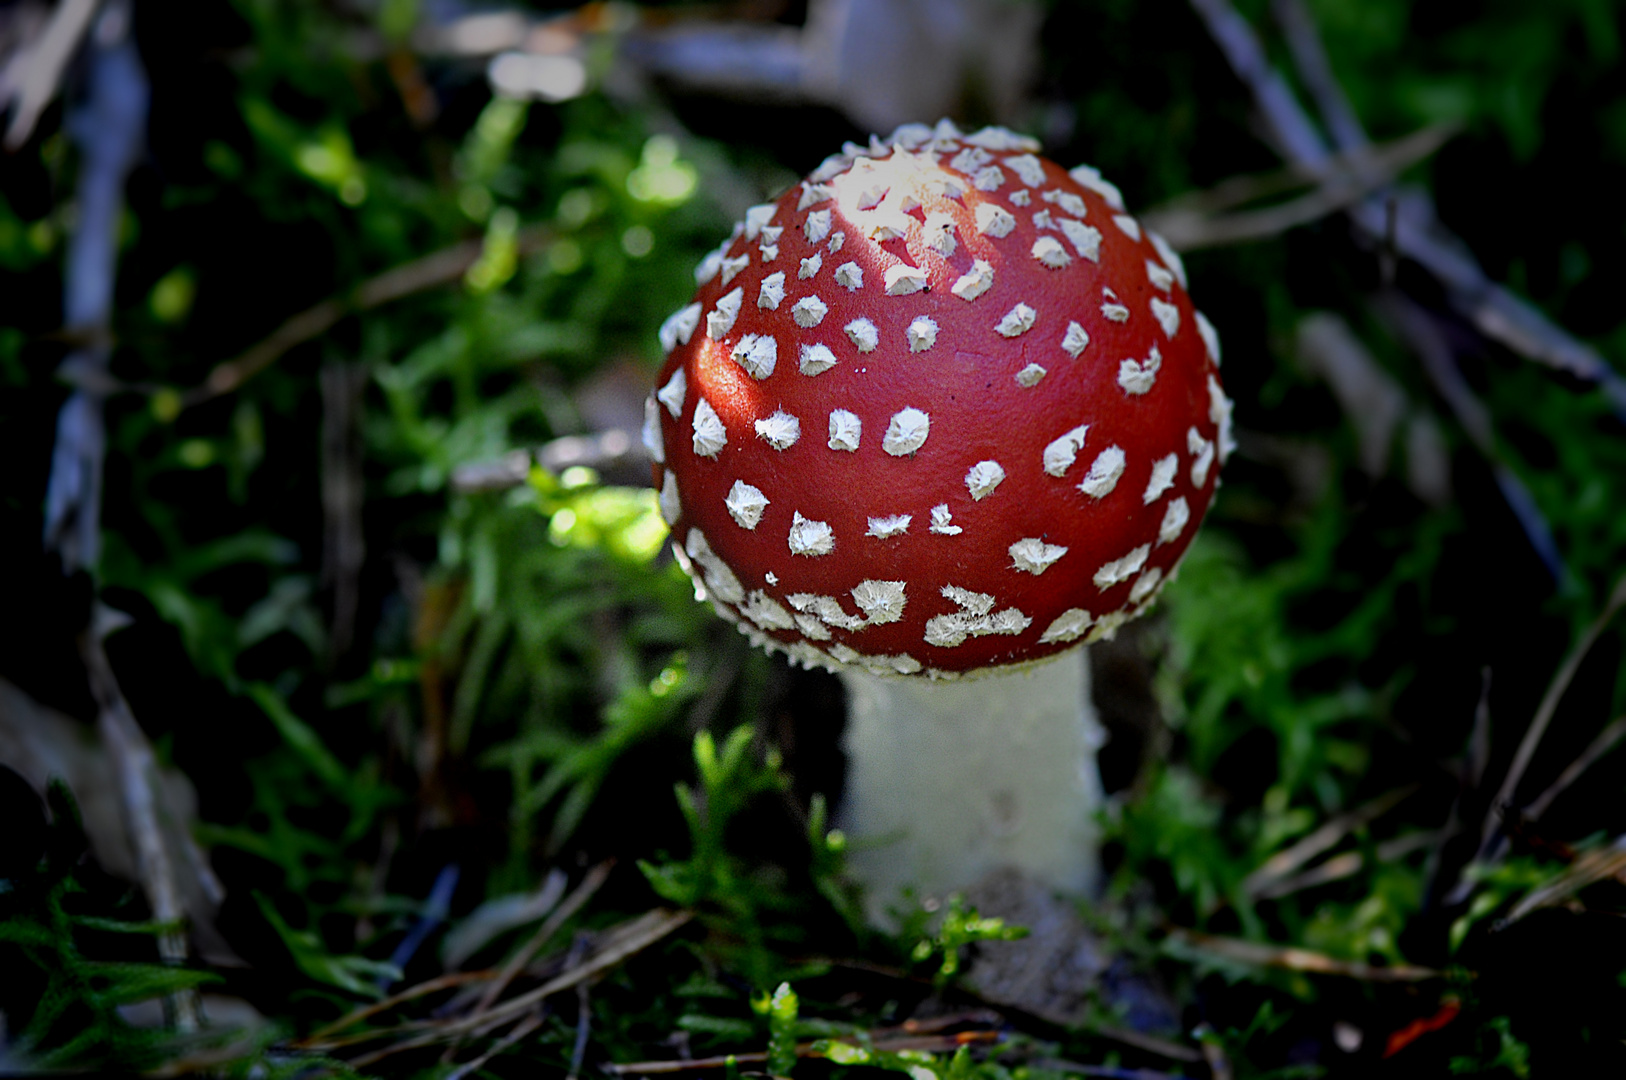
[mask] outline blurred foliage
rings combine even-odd
[[[693,291],[692,267],[741,208],[825,155],[731,121],[737,102],[678,103],[614,79],[613,41],[583,49],[594,88],[552,105],[492,96],[479,64],[415,57],[403,43],[437,5],[235,2],[172,16],[139,5],[136,31],[155,87],[147,157],[130,184],[116,304],[114,374],[146,389],[112,398],[98,596],[132,620],[107,645],[137,716],[200,792],[203,841],[228,891],[218,928],[254,974],[161,966],[139,893],[94,869],[62,795],[52,795],[52,851],[0,881],[0,969],[22,973],[4,996],[5,1066],[154,1068],[200,1047],[132,1009],[217,981],[269,1018],[231,1067],[263,1076],[345,1068],[284,1041],[439,969],[424,942],[495,900],[532,895],[550,871],[621,859],[611,885],[556,933],[596,931],[661,902],[697,910],[695,923],[557,1014],[485,1071],[570,1071],[584,1029],[591,1063],[766,1048],[774,1075],[880,1066],[922,1080],[1052,1080],[1063,1074],[974,1052],[878,1051],[864,1040],[936,991],[952,1002],[963,950],[1020,932],[961,906],[912,913],[897,936],[868,933],[840,870],[845,841],[775,738],[781,713],[829,730],[807,677],[755,654],[699,605],[671,559],[641,463],[541,468],[505,490],[460,489],[458,471],[608,424],[603,400],[640,400],[659,355],[653,329]],[[1464,1012],[1399,1050],[1420,1069],[1526,1077],[1580,1052],[1595,1076],[1617,1065],[1626,996],[1618,882],[1597,881],[1560,908],[1504,924],[1511,909],[1625,826],[1618,754],[1601,759],[1499,865],[1470,868],[1466,900],[1445,900],[1545,685],[1626,565],[1626,431],[1598,394],[1494,349],[1464,350],[1464,373],[1493,416],[1498,447],[1555,535],[1567,576],[1550,579],[1509,514],[1488,468],[1370,308],[1377,262],[1333,218],[1266,243],[1190,256],[1192,291],[1221,330],[1244,448],[1159,615],[1117,644],[1153,666],[1155,750],[1118,784],[1108,813],[1110,900],[1096,916],[1111,946],[1168,987],[1185,1029],[1243,1076],[1308,1075],[1306,1044],[1331,1061],[1334,1020],[1365,1030],[1359,1063],[1376,1069],[1384,1041],[1460,995]],[[1620,363],[1626,351],[1626,81],[1618,4],[1311,0],[1336,73],[1374,138],[1450,121],[1463,133],[1410,175],[1491,272]],[[1141,207],[1275,163],[1252,133],[1246,96],[1185,6],[1053,0],[1027,128],[1060,160],[1096,163]],[[85,600],[37,551],[60,384],[60,278],[74,214],[75,155],[57,109],[0,174],[0,444],[8,463],[0,526],[10,577],[3,675],[65,711],[88,715],[71,646]],[[1341,312],[1412,402],[1444,427],[1455,498],[1436,508],[1407,488],[1402,461],[1377,478],[1360,472],[1352,422],[1292,354],[1298,322],[1322,309]],[[1164,945],[1170,924],[1370,965],[1426,964],[1452,973],[1412,991],[1190,957]],[[1614,628],[1584,663],[1526,783],[1539,791],[1626,705],[1622,630]],[[184,393],[301,310],[334,297],[345,316],[225,397],[188,406]],[[1270,896],[1249,884],[1259,868],[1350,810],[1415,787],[1395,810],[1345,829],[1317,859],[1349,871]],[[350,306],[363,281],[464,241],[479,245],[467,271],[383,307]],[[1159,1065],[1092,1031],[1076,1031],[1035,1059]],[[1465,781],[1482,668],[1492,669],[1490,766],[1479,785]],[[543,914],[493,930],[466,966],[501,964]],[[895,979],[857,992],[836,975],[843,957]],[[820,1067],[795,1059],[796,1040],[834,1038]],[[731,141],[690,133],[676,117],[710,114]],[[357,445],[335,458],[323,438],[350,423]],[[1271,4],[1250,0],[1239,9],[1268,31]],[[342,557],[346,527],[363,538],[365,559]],[[353,633],[335,617],[341,595],[354,598]],[[430,903],[435,881],[456,882],[442,910]]]

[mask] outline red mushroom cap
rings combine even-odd
[[[677,557],[718,611],[758,641],[805,663],[944,677],[1038,659],[1110,634],[1149,605],[1181,557],[1210,501],[1230,440],[1230,405],[1218,383],[1218,338],[1184,291],[1184,269],[1171,248],[1124,213],[1118,190],[1087,166],[1068,171],[1035,154],[1038,143],[995,127],[964,137],[948,122],[901,127],[888,142],[847,148],[773,203],[752,208],[733,236],[697,270],[697,297],[661,328],[668,357],[647,407],[645,437]]]

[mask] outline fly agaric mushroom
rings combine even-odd
[[[1044,886],[1081,895],[1093,883],[1097,737],[1081,644],[1104,638],[1148,607],[1171,576],[1214,492],[1218,465],[1231,450],[1230,404],[1219,385],[1217,335],[1186,294],[1183,265],[1168,245],[1125,213],[1119,191],[1088,166],[1068,171],[1039,156],[1037,142],[996,127],[965,136],[946,121],[847,146],[774,202],[755,207],[697,271],[698,294],[660,328],[667,359],[646,408],[645,441],[677,559],[715,609],[760,646],[843,674],[852,701],[844,822],[857,839],[896,841],[855,846],[854,865],[877,913],[906,885],[937,896],[1009,867]]]

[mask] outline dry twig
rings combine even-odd
[[[453,1070],[445,1076],[445,1080],[460,1080],[483,1067],[490,1059],[507,1050],[540,1027],[545,1016],[545,1010],[540,1006],[519,1020],[510,1032],[497,1041],[479,1056]]]
[[[1587,886],[1612,878],[1626,879],[1626,836],[1621,836],[1606,848],[1585,852],[1555,877],[1524,896],[1497,926],[1504,927],[1521,919],[1537,909],[1562,903]]]
[[[1450,347],[1433,316],[1400,292],[1391,290],[1379,298],[1377,308],[1418,357],[1428,377],[1480,454],[1487,460],[1499,490],[1539,558],[1557,583],[1565,581],[1568,574],[1556,541],[1527,486],[1505,460],[1497,446],[1490,411],[1474,393],[1457,367]]]
[[[4,146],[7,151],[16,151],[28,140],[40,115],[56,96],[68,63],[84,38],[101,4],[101,0],[62,0],[41,33],[8,67],[5,73],[8,77],[0,87],[0,111],[12,106],[12,117],[5,134]]]
[[[344,296],[329,298],[289,318],[271,334],[235,358],[215,366],[203,383],[181,394],[179,404],[185,409],[233,392],[254,376],[268,368],[289,350],[328,331],[348,314],[367,310],[459,280],[479,258],[483,250],[483,240],[468,240],[393,268],[367,280]],[[545,247],[553,234],[546,226],[531,226],[520,230],[515,241],[520,256],[532,254]],[[163,392],[157,387],[137,387],[149,393]]]
[[[1528,303],[1491,280],[1457,240],[1446,233],[1426,199],[1408,200],[1407,207],[1415,213],[1394,213],[1383,200],[1372,198],[1348,208],[1351,218],[1366,242],[1376,245],[1391,243],[1397,251],[1432,275],[1444,287],[1453,305],[1485,336],[1516,353],[1601,388],[1617,413],[1626,418],[1626,380],[1617,375],[1595,350],[1577,340]],[[1254,29],[1228,0],[1189,0],[1233,70],[1252,95],[1270,145],[1286,161],[1318,173],[1327,168],[1333,154],[1279,72],[1273,68]],[[1314,54],[1301,42],[1292,48],[1308,86],[1324,81],[1304,64],[1308,60],[1314,68]],[[1306,19],[1293,32],[1301,38],[1315,30]],[[1337,134],[1341,126],[1330,118],[1327,125]]]
[[[1160,234],[1179,251],[1265,239],[1358,204],[1392,182],[1402,171],[1433,154],[1454,132],[1453,128],[1437,125],[1375,148],[1366,145],[1327,159],[1324,166],[1313,170],[1297,167],[1262,176],[1233,178],[1210,190],[1187,195],[1142,215],[1147,226]],[[1300,197],[1259,210],[1221,213],[1223,209],[1308,183],[1315,182],[1315,188]]]
[[[185,913],[172,859],[159,821],[157,763],[151,746],[130,710],[106,656],[98,628],[93,626],[81,635],[81,652],[99,710],[99,731],[114,762],[141,881],[155,922],[171,927],[158,936],[159,954],[165,963],[179,965],[187,959]],[[170,1002],[176,1028],[183,1032],[195,1031],[199,1023],[198,997],[194,989],[176,993]]]
[[[1270,967],[1299,972],[1350,978],[1363,981],[1391,983],[1423,981],[1445,977],[1445,971],[1413,965],[1378,966],[1340,960],[1315,951],[1206,934],[1182,928],[1170,928],[1167,940],[1178,946],[1226,961],[1257,967]]]
[[[1367,863],[1364,852],[1353,851],[1340,854],[1302,873],[1264,883],[1255,896],[1259,899],[1277,899],[1295,892],[1316,887],[1353,876]],[[1416,851],[1430,848],[1437,843],[1437,834],[1432,832],[1414,832],[1377,845],[1372,854],[1376,861],[1382,863],[1398,860]]]
[[[614,865],[614,859],[599,863],[592,868],[573,892],[563,900],[537,931],[504,965],[493,982],[484,992],[470,1015],[477,1017],[491,1006],[513,979],[530,961],[540,949],[597,891],[605,882]]]
[[[1533,821],[1539,818],[1556,798],[1600,758],[1609,752],[1626,734],[1626,715],[1622,715],[1609,724],[1542,794],[1523,808],[1522,815],[1526,821]]]
[[[1412,784],[1386,793],[1355,809],[1335,817],[1282,851],[1274,855],[1243,880],[1242,887],[1244,892],[1253,897],[1270,895],[1273,888],[1311,860],[1335,846],[1348,834],[1365,826],[1388,812],[1418,789],[1418,785]]]
[[[937,1053],[952,1053],[962,1046],[997,1043],[1002,1037],[1000,1031],[968,1031],[952,1035],[932,1036],[887,1036],[876,1032],[869,1040],[867,1048],[880,1053],[911,1051]],[[648,1061],[625,1064],[608,1064],[601,1066],[604,1071],[613,1075],[670,1074],[725,1068],[731,1063],[741,1065],[766,1063],[769,1055],[765,1052],[745,1052],[706,1058]],[[821,1058],[826,1054],[813,1042],[798,1043],[795,1050],[797,1058]],[[840,1038],[829,1041],[856,1047],[864,1044],[852,1038]]]
[[[482,1012],[454,1018],[412,1021],[392,1027],[342,1036],[334,1035],[359,1017],[376,1013],[383,1004],[353,1013],[343,1021],[290,1045],[297,1049],[329,1053],[370,1041],[392,1038],[400,1040],[349,1061],[358,1068],[411,1049],[452,1042],[501,1028],[531,1012],[549,997],[593,979],[682,927],[693,918],[693,912],[655,909],[606,931],[596,942],[596,948],[582,962],[533,989]],[[432,991],[415,988],[398,997],[391,1004]],[[489,972],[467,973],[469,981],[490,976]],[[453,985],[443,976],[437,990]]]
[[[1581,664],[1613,618],[1626,604],[1626,576],[1622,576],[1613,589],[1604,608],[1572,649],[1553,677],[1519,746],[1502,784],[1487,810],[1482,826],[1480,847],[1470,866],[1492,862],[1499,858],[1506,846],[1506,838],[1498,822],[1498,814],[1514,807],[1517,789],[1562,699]],[[1448,904],[1461,903],[1471,890],[1473,882],[1466,869],[1447,899]]]

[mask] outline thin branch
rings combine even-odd
[[[1258,967],[1271,967],[1305,973],[1337,976],[1372,982],[1394,983],[1423,981],[1445,977],[1445,971],[1413,965],[1378,966],[1340,960],[1315,951],[1206,934],[1182,928],[1170,928],[1167,940],[1179,946],[1223,960]]]
[[[678,929],[693,918],[693,912],[656,909],[618,928],[613,935],[596,953],[580,966],[551,980],[539,987],[492,1008],[487,1015],[492,1019],[519,1014],[549,996],[573,987],[617,965]],[[466,1030],[479,1023],[479,1013],[450,1025],[451,1032]]]
[[[1143,215],[1143,221],[1179,251],[1265,239],[1354,206],[1392,182],[1404,170],[1433,154],[1456,132],[1451,126],[1434,126],[1378,147],[1365,147],[1327,159],[1325,167],[1314,172],[1293,167],[1270,174],[1232,178],[1208,191],[1187,195]],[[1313,190],[1293,200],[1257,210],[1222,215],[1214,211],[1303,185],[1305,180],[1320,181]]]
[[[1335,146],[1346,151],[1365,146],[1369,138],[1332,69],[1312,14],[1302,0],[1273,0],[1272,12],[1287,42],[1295,69],[1309,94]]]
[[[591,1017],[589,984],[584,982],[576,987],[578,1010],[577,1030],[567,1080],[578,1080],[589,1044]]]
[[[1120,1067],[1091,1065],[1060,1059],[1041,1059],[1031,1062],[1033,1069],[1107,1078],[1111,1080],[1180,1080],[1178,1075],[1144,1068],[1132,1069]],[[1202,1060],[1201,1055],[1194,1055],[1193,1060]]]
[[[1626,836],[1620,836],[1607,848],[1585,852],[1552,879],[1526,894],[1497,925],[1499,929],[1512,924],[1537,909],[1562,903],[1587,886],[1612,878],[1620,878],[1626,874]]]
[[[100,0],[62,0],[45,28],[16,63],[16,81],[0,87],[0,110],[13,105],[12,117],[5,134],[4,147],[7,151],[16,151],[28,140],[40,115],[56,95],[68,63],[84,38],[100,5]]]
[[[1390,291],[1378,299],[1378,308],[1418,357],[1426,373],[1479,453],[1488,460],[1496,483],[1531,545],[1555,581],[1564,582],[1569,574],[1551,530],[1528,488],[1503,458],[1497,446],[1490,411],[1475,395],[1455,363],[1451,348],[1432,316],[1400,292]]]
[[[1499,823],[1499,816],[1513,808],[1517,789],[1562,699],[1585,657],[1617,613],[1626,605],[1626,574],[1617,581],[1603,610],[1583,634],[1555,673],[1517,750],[1497,794],[1487,807],[1481,830],[1481,840],[1478,850],[1445,900],[1446,905],[1461,904],[1472,890],[1473,882],[1466,869],[1488,863],[1499,859],[1506,846],[1506,837]],[[1565,774],[1591,763],[1589,756],[1609,732],[1607,728],[1578,761],[1565,770]],[[1546,791],[1538,799],[1545,799],[1543,810],[1550,799]]]
[[[1619,611],[1626,606],[1626,575],[1622,575],[1612,591],[1603,609],[1584,633],[1553,677],[1523,738],[1501,786],[1492,803],[1493,807],[1513,807],[1517,788],[1576,673],[1593,646]],[[1496,830],[1493,818],[1488,814],[1482,836],[1488,844]]]
[[[612,1075],[668,1074],[726,1068],[731,1062],[738,1065],[766,1063],[769,1055],[765,1052],[745,1052],[706,1058],[646,1061],[624,1064],[604,1064],[601,1069]],[[868,1048],[878,1053],[915,1052],[950,1053],[965,1045],[996,1043],[1002,1036],[999,1031],[969,1031],[952,1035],[932,1036],[872,1037]],[[825,1052],[816,1048],[816,1042],[803,1042],[796,1045],[795,1051],[797,1058],[821,1058],[826,1056]],[[829,1041],[857,1048],[863,1044],[851,1038],[838,1038]]]
[[[1607,726],[1576,760],[1572,762],[1546,790],[1522,810],[1522,816],[1529,821],[1538,820],[1554,800],[1599,759],[1613,749],[1626,735],[1626,715],[1622,715]]]
[[[371,1017],[421,997],[492,978],[497,974],[497,969],[485,969],[476,971],[447,973],[414,985],[388,997],[356,1009],[293,1044],[300,1047],[323,1042],[340,1032]]]
[[[1531,305],[1490,280],[1460,242],[1444,231],[1426,200],[1417,206],[1421,213],[1392,215],[1383,200],[1368,200],[1349,208],[1350,217],[1369,244],[1382,245],[1392,240],[1395,249],[1437,279],[1448,291],[1453,306],[1488,338],[1525,357],[1600,387],[1618,415],[1626,419],[1626,379],[1618,375],[1593,348],[1581,343]],[[1266,142],[1286,161],[1320,175],[1330,160],[1329,148],[1281,75],[1271,66],[1255,30],[1227,0],[1189,0],[1235,73],[1251,93],[1264,125]]]
[[[202,384],[180,394],[181,407],[193,407],[237,390],[243,384],[275,363],[287,351],[327,332],[348,314],[367,310],[456,281],[473,266],[483,252],[483,240],[464,241],[396,267],[367,280],[346,295],[329,298],[289,318],[271,334],[235,358],[215,367]],[[544,226],[531,226],[520,230],[516,239],[517,250],[522,257],[543,249],[553,237],[550,229]],[[157,387],[134,387],[150,393],[162,392]]]
[[[1287,848],[1271,857],[1245,879],[1242,884],[1243,891],[1251,896],[1261,896],[1276,883],[1292,874],[1311,860],[1335,846],[1348,834],[1365,826],[1382,816],[1416,791],[1419,785],[1413,784],[1386,793],[1351,811],[1338,815]]]
[[[399,1036],[406,1038],[351,1062],[358,1066],[410,1049],[450,1041],[473,1034],[484,1028],[497,1027],[527,1012],[547,998],[596,977],[677,930],[694,918],[692,912],[655,909],[613,928],[600,939],[597,950],[581,964],[554,977],[538,987],[494,1007],[487,1012],[453,1019],[412,1021],[389,1028],[333,1038],[327,1033],[330,1029],[290,1044],[297,1049],[331,1051],[368,1041]]]
[[[530,939],[508,961],[474,1007],[471,1016],[476,1017],[488,1010],[509,984],[548,940],[594,895],[607,879],[614,865],[613,859],[595,865],[571,894],[565,898]]]
[[[498,1040],[482,1054],[474,1059],[458,1067],[446,1075],[445,1080],[460,1080],[481,1069],[490,1059],[507,1050],[540,1027],[546,1014],[544,1008],[539,1006],[521,1019],[508,1034]]]
[[[1317,887],[1353,876],[1367,864],[1367,857],[1362,851],[1353,851],[1340,854],[1300,874],[1268,882],[1255,894],[1258,899],[1277,899],[1295,892]],[[1378,863],[1393,862],[1417,851],[1431,848],[1438,841],[1434,832],[1415,832],[1377,844],[1373,854]]]
[[[99,707],[99,731],[116,767],[125,820],[136,856],[137,867],[154,922],[181,927],[186,917],[171,855],[159,820],[157,762],[151,746],[130,710],[106,656],[98,628],[93,626],[81,634],[80,645],[92,691]],[[174,1023],[180,1032],[196,1031],[199,1023],[198,999],[195,989],[177,993],[171,998]],[[171,929],[158,936],[159,955],[166,964],[181,965],[188,959],[185,929]]]
[[[451,489],[460,493],[508,490],[526,482],[533,464],[556,473],[575,464],[600,468],[618,463],[634,451],[635,439],[624,430],[613,428],[591,434],[566,436],[551,440],[533,451],[518,449],[510,451],[498,459],[465,463],[454,468],[451,478]]]

